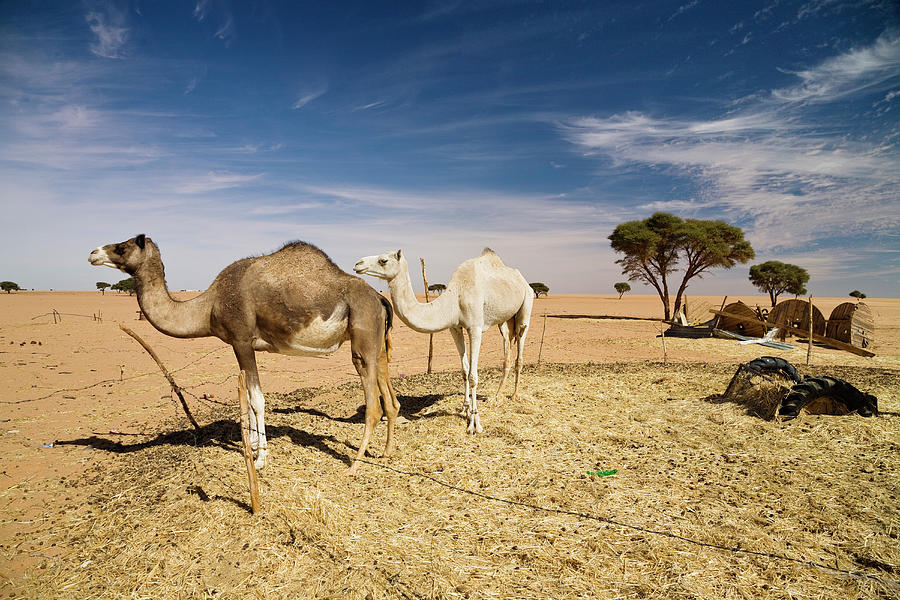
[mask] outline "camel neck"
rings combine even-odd
[[[404,263],[404,269],[393,279],[388,282],[395,311],[402,321],[415,331],[422,333],[433,333],[447,329],[454,320],[451,311],[456,308],[455,303],[451,303],[452,299],[446,291],[433,301],[426,303],[420,303],[414,294],[408,269]]]
[[[182,338],[203,337],[211,335],[210,328],[210,309],[208,301],[208,291],[186,301],[178,301],[172,298],[166,284],[162,262],[150,268],[144,268],[134,274],[135,288],[139,305],[144,314],[153,326],[166,335]]]

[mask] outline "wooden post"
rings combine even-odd
[[[249,436],[250,432],[249,410],[249,406],[246,382],[246,373],[243,369],[239,374],[238,383],[238,393],[240,405],[240,425],[243,453],[248,474],[248,481],[250,490],[251,510],[253,514],[259,513],[260,508],[260,504],[257,473],[255,468]]]
[[[151,347],[135,333],[122,323],[119,323],[119,328],[132,337],[147,351],[157,364],[170,385],[173,392],[175,392],[180,401],[184,411],[194,428],[199,431],[200,427],[193,417],[183,396],[181,388],[175,382],[173,378]]]
[[[807,352],[806,365],[808,366],[810,365],[811,355],[813,343],[813,298],[810,293],[809,300],[809,335]]]
[[[541,360],[542,351],[544,340],[544,336],[546,328],[546,324],[547,314],[543,314],[543,326],[538,358],[537,365],[540,366]]]
[[[665,322],[661,320],[660,325],[663,349],[664,353],[663,361],[665,365],[667,362],[667,349],[665,335]]]
[[[427,363],[427,374],[432,374],[433,349],[433,334],[429,334],[428,360]],[[427,280],[425,263],[424,258],[420,258],[423,279],[425,290],[425,297],[426,303],[429,302],[429,291],[428,289],[429,285]]]
[[[709,335],[712,336],[713,334],[713,330],[718,327],[718,323],[720,319],[720,317],[717,313],[714,317],[712,322],[709,328]],[[722,303],[718,312],[722,312],[724,308],[728,298],[727,294],[723,299]]]

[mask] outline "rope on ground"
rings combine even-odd
[[[359,459],[361,462],[403,475],[425,479],[444,487],[469,495],[492,501],[521,507],[543,512],[577,517],[582,519],[595,521],[644,533],[678,540],[702,547],[712,549],[788,562],[818,569],[833,574],[873,581],[893,590],[900,591],[900,582],[861,572],[841,569],[813,561],[789,557],[773,553],[750,550],[734,546],[727,546],[698,540],[667,531],[629,524],[612,518],[564,509],[544,507],[536,504],[498,497],[457,486],[423,473],[406,471],[364,459]]]

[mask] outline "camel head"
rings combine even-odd
[[[368,275],[389,281],[393,280],[396,276],[409,269],[405,258],[400,250],[399,250],[378,255],[368,256],[361,259],[355,264],[354,269],[355,273]]]
[[[89,262],[95,266],[106,266],[118,269],[132,276],[152,253],[151,250],[154,246],[152,240],[141,234],[124,242],[102,246],[92,251],[89,257]]]

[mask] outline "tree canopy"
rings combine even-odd
[[[848,296],[853,297],[859,299],[863,299],[867,297],[866,294],[863,293],[858,290],[854,290],[848,294],[850,295]]]
[[[690,280],[696,277],[702,277],[711,268],[732,268],[737,262],[744,263],[756,256],[749,242],[745,241],[742,229],[719,220],[682,219],[669,213],[657,212],[647,219],[631,221],[619,225],[608,238],[614,250],[624,256],[616,261],[631,281],[640,281],[655,288],[664,306],[664,319],[669,319],[680,310],[683,296]],[[670,310],[669,275],[680,267],[684,274],[675,295],[674,308]]]
[[[134,292],[134,277],[129,277],[131,278],[124,279],[111,286],[110,285],[110,289],[123,292],[127,292],[132,296]]]
[[[536,299],[542,295],[546,296],[549,292],[549,288],[546,284],[539,282],[529,284],[534,292]]]
[[[21,289],[17,283],[10,281],[2,281],[0,284],[0,289],[8,293],[11,293],[11,291],[17,291]]]
[[[428,286],[428,291],[433,291],[438,293],[439,294],[446,290],[446,285],[444,284],[436,283]]]
[[[619,298],[620,300],[625,293],[631,290],[631,286],[626,282],[619,282],[614,284],[615,291],[619,293]]]
[[[102,294],[105,294],[105,289],[111,287],[111,284],[107,282],[101,282],[103,281],[99,282],[96,282],[96,288],[100,290]]]
[[[799,266],[778,261],[768,261],[762,264],[750,266],[749,279],[754,286],[769,295],[771,305],[775,307],[779,295],[785,292],[796,295],[802,295],[807,292],[805,285],[809,280],[809,275],[807,271]]]

